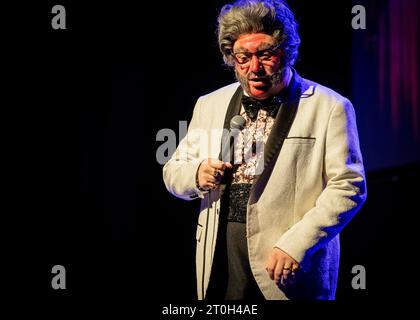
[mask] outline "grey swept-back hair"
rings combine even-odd
[[[292,12],[284,1],[280,0],[238,0],[233,3],[225,5],[221,10],[218,19],[218,27],[217,31],[219,48],[222,53],[225,63],[230,66],[234,66],[234,60],[231,55],[235,41],[243,34],[250,33],[264,33],[273,36],[283,52],[283,64],[293,66],[298,56],[298,48],[300,44],[300,38],[297,29],[297,24]]]

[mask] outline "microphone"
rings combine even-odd
[[[230,122],[230,128],[231,130],[234,129],[242,130],[243,129],[246,122],[246,121],[244,117],[240,115],[233,116]]]
[[[240,115],[237,115],[231,118],[230,125],[230,130],[226,133],[225,129],[222,138],[222,151],[220,155],[220,160],[224,162],[233,162],[232,155],[233,143],[241,130],[243,129],[246,122],[245,118]]]

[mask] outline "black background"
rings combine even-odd
[[[67,30],[52,30],[51,25],[53,3],[23,5],[3,13],[17,16],[8,26],[6,67],[10,67],[4,96],[9,98],[4,113],[6,146],[10,161],[6,167],[7,183],[5,218],[12,218],[12,229],[7,222],[3,225],[7,252],[5,280],[10,280],[16,294],[53,304],[122,298],[135,301],[139,314],[145,310],[158,314],[164,303],[189,302],[196,300],[194,262],[195,236],[198,202],[183,202],[168,194],[162,181],[162,166],[156,162],[156,150],[161,143],[156,140],[156,133],[164,127],[178,131],[178,121],[190,119],[196,98],[234,81],[232,73],[223,66],[216,42],[215,29],[217,13],[224,1],[149,3],[144,4],[123,2],[102,3],[98,1],[89,3],[61,2],[67,10]],[[414,195],[413,174],[418,175],[418,165],[399,170],[392,168],[379,172],[368,172],[368,202],[342,233],[342,257],[337,300],[359,302],[388,296],[388,271],[384,266],[396,260],[396,241],[389,235],[402,229],[398,224],[386,225],[395,214],[402,212]],[[302,44],[296,69],[305,77],[328,86],[348,97],[352,98],[351,65],[351,1],[321,2],[294,1],[290,3],[299,22]],[[368,275],[367,290],[352,290],[351,285],[351,267],[358,264],[365,265]],[[67,272],[67,290],[51,289],[52,266],[64,265]]]

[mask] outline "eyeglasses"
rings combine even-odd
[[[276,51],[280,48],[280,44],[278,44],[273,46],[266,49],[260,50],[253,53],[249,52],[243,52],[233,53],[231,54],[235,59],[237,63],[243,65],[249,63],[251,60],[253,55],[256,55],[259,61],[264,64],[272,61],[274,56],[276,55]]]

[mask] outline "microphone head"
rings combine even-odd
[[[243,129],[246,122],[246,121],[244,117],[240,115],[233,116],[230,122],[230,128],[231,130],[234,129],[242,130]]]

